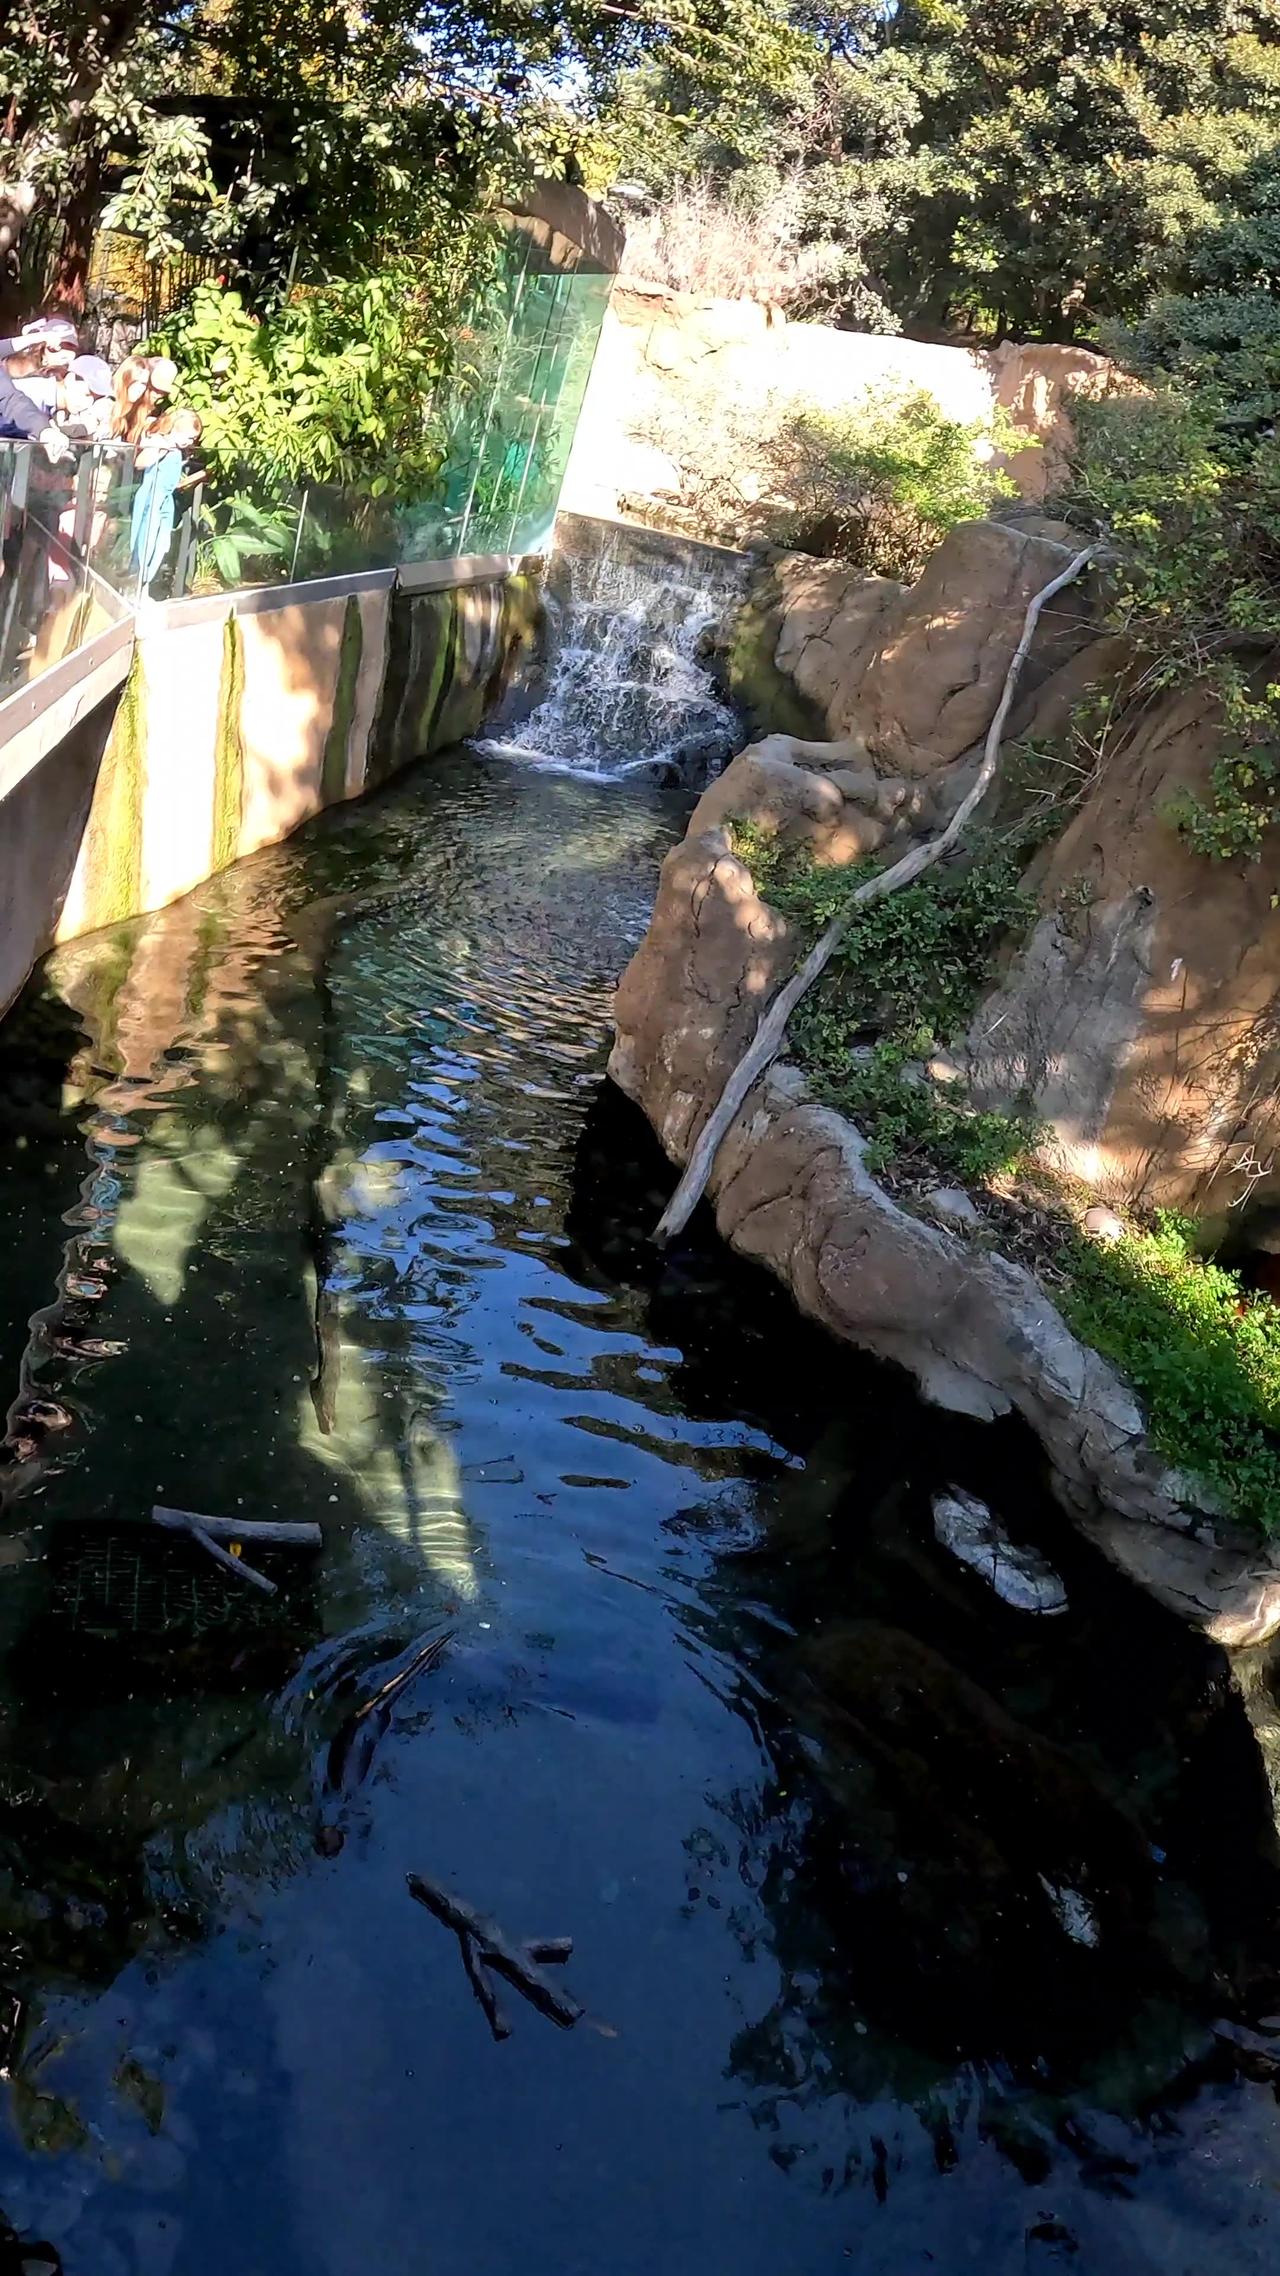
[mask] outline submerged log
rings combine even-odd
[[[498,1972],[536,2009],[563,2029],[573,2028],[586,2011],[572,1996],[560,1990],[544,1972],[534,1955],[538,1951],[557,1962],[569,1957],[571,1939],[542,1939],[526,1945],[514,1945],[494,1922],[432,1880],[410,1873],[406,1878],[411,1895],[460,1938],[466,1963],[468,1940],[476,1949],[485,1969]]]
[[[216,1562],[243,1582],[270,1596],[278,1594],[277,1584],[257,1569],[223,1547],[194,1515],[188,1515],[184,1529]]]
[[[500,2003],[492,1977],[475,1937],[469,1933],[462,1933],[459,1938],[464,1967],[476,1998],[484,2013],[494,2039],[499,2043],[510,2036],[512,2026]]]
[[[324,1538],[319,1524],[312,1522],[286,1522],[251,1520],[235,1520],[154,1504],[151,1513],[152,1523],[171,1530],[188,1530],[194,1523],[215,1540],[227,1541],[238,1539],[292,1546],[320,1547]]]

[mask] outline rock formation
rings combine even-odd
[[[975,1097],[986,1105],[1028,1095],[1053,1130],[1056,1162],[1109,1200],[1175,1206],[1208,1216],[1280,1194],[1280,929],[1274,848],[1258,860],[1207,860],[1189,847],[1165,817],[1180,792],[1204,793],[1217,752],[1216,720],[1201,695],[1167,698],[1144,717],[1031,873],[1042,915],[999,989],[981,1005],[970,1032],[968,1055]]]
[[[865,594],[825,564],[780,568],[798,620],[776,651],[812,698],[826,679],[831,744],[773,736],[741,755],[706,793],[665,865],[650,931],[619,985],[611,1071],[681,1163],[799,947],[734,853],[728,822],[747,819],[833,863],[893,850],[953,812],[996,704],[1027,601],[1065,562],[1066,532],[1038,523],[974,525],[951,534],[916,589]],[[722,1234],[786,1281],[802,1308],[842,1337],[908,1368],[931,1400],[982,1418],[1018,1412],[1045,1445],[1062,1503],[1108,1555],[1169,1605],[1229,1646],[1263,1641],[1280,1626],[1280,1556],[1222,1522],[1149,1448],[1140,1406],[1112,1368],[1071,1333],[1040,1283],[940,1192],[909,1204],[873,1177],[854,1124],[808,1097],[799,1070],[781,1064],[754,1090],[721,1147],[709,1189]],[[1271,909],[1266,867],[1203,863],[1159,819],[1162,792],[1209,763],[1213,725],[1192,708],[1168,706],[1146,719],[1037,868],[1042,920],[972,1024],[973,1070],[986,1096],[1028,1093],[1054,1121],[1056,1150],[1110,1198],[1198,1190],[1218,1171],[1244,1098],[1265,1086],[1280,1005],[1280,920]],[[1112,653],[1074,594],[1034,648],[1020,723],[1042,719]],[[1063,882],[1087,866],[1099,885],[1084,922],[1061,908]]]
[[[965,1057],[976,1103],[1006,1109],[1024,1105],[1052,1127],[1054,1163],[1110,1201],[1179,1207],[1210,1216],[1280,1196],[1280,910],[1274,903],[1275,856],[1210,862],[1191,850],[1168,820],[1180,801],[1206,791],[1218,751],[1216,718],[1205,697],[1192,693],[1157,699],[1119,743],[1062,833],[1044,850],[1027,875],[1042,917],[973,1021]],[[962,791],[994,706],[1028,595],[1052,575],[1073,535],[1061,524],[1023,513],[1006,522],[962,525],[940,545],[918,585],[906,590],[835,563],[788,555],[771,566],[759,637],[772,642],[773,663],[822,714],[844,751],[825,760],[847,780],[851,754],[881,777],[928,791],[912,818],[937,819]],[[1091,622],[1087,592],[1064,593],[1036,646],[1012,722],[1013,735],[1053,735],[1091,683],[1115,683],[1128,662],[1124,643]],[[844,817],[841,842],[850,843],[860,827]]]

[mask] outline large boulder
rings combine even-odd
[[[1110,758],[1067,830],[1046,849],[1032,875],[1042,915],[999,986],[981,1005],[969,1033],[968,1058],[976,1096],[988,1106],[1028,1101],[1052,1127],[1051,1151],[1060,1166],[1110,1200],[1176,1206],[1207,1215],[1280,1193],[1280,914],[1274,889],[1280,833],[1273,832],[1260,860],[1213,860],[1194,851],[1172,823],[1185,794],[1208,794],[1220,744],[1212,699],[1194,690],[1160,702]]]
[[[973,522],[955,527],[933,553],[922,577],[881,618],[874,650],[859,678],[856,705],[848,723],[864,736],[878,764],[898,775],[933,776],[982,740],[994,714],[1031,599],[1065,567],[1078,549],[1077,535],[1062,525],[1038,522],[1028,529],[1013,523]],[[1096,636],[1087,586],[1070,586],[1041,618],[1020,690],[1026,696]]]
[[[858,736],[882,771],[923,779],[935,775],[982,741],[994,713],[1030,600],[1068,563],[1081,541],[1067,526],[1033,514],[1002,521],[962,523],[943,539],[914,587],[864,576],[846,564],[799,555],[785,556],[772,567],[777,631],[774,663],[807,701],[821,709],[833,737]],[[1080,658],[1099,640],[1088,587],[1069,587],[1041,618],[1020,683],[1019,699],[1024,715],[1055,678],[1077,683]]]
[[[906,588],[890,579],[867,577],[842,562],[793,553],[776,564],[779,632],[775,652],[775,664],[825,717],[834,737],[845,736],[856,723],[859,687],[882,635],[886,611],[901,600]]]

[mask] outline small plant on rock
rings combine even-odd
[[[998,450],[1026,447],[1029,438],[998,411],[990,423],[962,423],[946,416],[927,390],[874,393],[855,409],[836,413],[794,406],[766,433],[761,447],[771,490],[791,503],[775,521],[776,537],[802,550],[844,558],[867,572],[913,582],[945,533],[963,521],[984,517],[998,500],[1016,495],[1016,486],[995,460]]]
[[[1267,1533],[1280,1529],[1280,1309],[1266,1297],[1249,1295],[1236,1275],[1196,1256],[1192,1223],[1171,1213],[1160,1213],[1150,1230],[1133,1229],[1107,1247],[1079,1235],[1067,1243],[1059,1261],[1067,1277],[1057,1301],[1075,1331],[1120,1367],[1147,1407],[1150,1436],[1166,1457],[1201,1481],[1237,1516]]]
[[[900,892],[856,910],[832,963],[795,1011],[789,1028],[788,1053],[808,1075],[816,1097],[855,1118],[869,1139],[873,1167],[925,1166],[978,1185],[1017,1166],[1034,1148],[1041,1134],[1034,1120],[973,1109],[961,1083],[934,1082],[922,1066],[942,1038],[962,1027],[990,974],[1000,940],[1024,929],[1032,907],[1020,884],[1016,847],[1007,842],[981,844],[968,863],[938,868]],[[733,825],[734,850],[750,869],[758,891],[810,942],[847,906],[869,865],[823,868],[750,824]]]

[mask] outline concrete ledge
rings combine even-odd
[[[528,557],[509,555],[474,555],[446,561],[403,564],[398,571],[398,589],[408,593],[440,591],[508,577],[519,571]]]
[[[179,628],[227,618],[266,615],[302,604],[318,603],[397,588],[407,592],[444,591],[507,577],[519,571],[526,557],[494,554],[402,564],[393,567],[346,572],[327,577],[199,596],[142,606],[139,619],[142,624]]]
[[[348,572],[330,577],[189,597],[177,600],[142,605],[140,621],[148,627],[179,628],[236,617],[264,615],[303,603],[328,601],[372,591],[386,591],[395,586],[398,571],[394,568]]]
[[[131,617],[109,627],[0,701],[0,797],[4,796],[40,758],[127,676],[134,645],[134,625]]]

